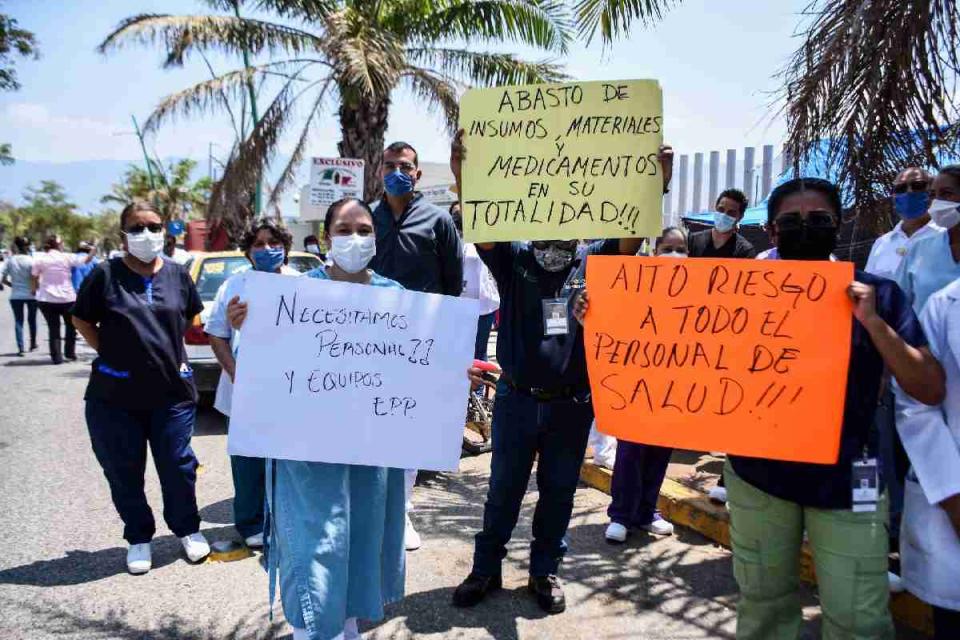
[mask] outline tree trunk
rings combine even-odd
[[[339,111],[342,139],[338,146],[341,157],[361,159],[365,161],[364,181],[364,199],[369,203],[381,197],[383,189],[381,170],[390,103],[389,97],[377,100],[349,99],[350,89],[341,87],[341,105]]]

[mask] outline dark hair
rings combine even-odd
[[[46,237],[44,243],[44,250],[57,249],[62,243],[61,237],[57,234],[51,234]]]
[[[325,215],[324,222],[324,233],[328,235],[335,216],[343,207],[350,203],[357,203],[373,220],[373,212],[366,203],[359,199],[351,197],[347,197],[339,200],[331,204]]]
[[[744,215],[749,203],[747,196],[741,191],[732,187],[731,189],[727,189],[720,193],[716,201],[715,206],[718,205],[721,199],[726,198],[733,200],[739,204],[741,219]]]
[[[414,155],[414,165],[418,167],[418,154],[415,148],[408,143],[401,141],[396,141],[386,147],[385,152],[389,152],[398,154],[408,150],[412,151]]]
[[[303,241],[304,247],[305,247],[312,242],[314,244],[319,244],[319,241],[316,235],[311,234],[311,235],[306,236]]]
[[[767,207],[767,224],[772,224],[775,218],[777,210],[784,199],[793,194],[805,191],[816,191],[827,197],[834,209],[839,223],[842,215],[842,199],[838,187],[829,181],[821,178],[796,178],[780,184],[769,195]]]
[[[145,211],[153,212],[163,219],[161,214],[154,204],[147,201],[140,200],[129,203],[123,210],[120,215],[120,228],[122,232],[125,228],[127,220],[136,212]]]
[[[29,245],[30,243],[28,238],[24,236],[19,236],[14,238],[13,244],[20,253],[25,254],[29,251]]]
[[[672,233],[679,233],[685,242],[687,241],[687,234],[685,230],[679,227],[675,226],[668,226],[662,230],[661,234],[655,241],[654,249],[658,248],[662,243],[666,236]]]
[[[939,170],[939,174],[946,174],[950,176],[959,182],[960,182],[960,164],[956,164],[943,167]]]
[[[462,233],[462,212],[460,211],[455,212],[454,209],[460,207],[459,201],[455,201],[450,205],[448,210],[454,222],[455,227]]]
[[[272,220],[264,218],[253,222],[249,228],[244,234],[240,242],[240,248],[245,254],[249,252],[254,243],[259,232],[263,230],[268,230],[274,238],[278,239],[283,244],[284,252],[284,264],[288,264],[289,255],[292,245],[292,235],[284,228]]]

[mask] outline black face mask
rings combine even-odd
[[[798,228],[778,229],[777,240],[777,249],[779,257],[783,259],[800,260],[827,260],[835,248],[837,241],[837,227],[815,227],[803,226]]]

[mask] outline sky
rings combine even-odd
[[[0,94],[0,140],[12,143],[14,156],[23,161],[63,163],[108,160],[139,162],[143,158],[131,122],[132,114],[143,122],[162,97],[210,77],[199,57],[178,69],[162,70],[160,48],[133,45],[104,56],[94,49],[120,20],[135,13],[205,14],[207,6],[198,0],[3,0],[0,10],[15,17],[23,28],[35,31],[41,52],[39,60],[18,61],[17,70],[23,87],[20,91]],[[580,80],[659,79],[664,91],[665,141],[673,145],[678,154],[773,144],[780,148],[785,126],[770,104],[779,85],[775,75],[799,43],[794,35],[806,0],[759,2],[752,0],[685,0],[653,28],[636,27],[629,37],[610,47],[576,45],[565,60],[567,74]],[[224,114],[175,121],[147,139],[150,151],[160,157],[191,157],[206,171],[209,153],[223,160],[234,136]],[[424,108],[409,92],[398,91],[391,109],[388,139],[404,139],[417,148],[424,161],[446,162],[450,141],[438,115],[424,116]],[[308,155],[335,155],[339,129],[334,109],[327,110],[310,144]],[[238,61],[216,56],[210,60],[218,72],[238,67]],[[295,144],[292,138],[281,141],[278,165]],[[104,176],[104,191],[119,176]],[[543,57],[531,51],[516,51],[526,56]]]

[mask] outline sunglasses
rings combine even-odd
[[[912,192],[918,192],[927,191],[930,185],[929,181],[923,180],[916,180],[912,181],[895,184],[892,190],[894,194],[903,194],[908,192],[908,190]]]
[[[408,162],[400,162],[386,161],[382,164],[386,170],[390,172],[396,171],[398,169],[404,173],[408,173],[413,171],[416,169],[416,165]]]
[[[778,229],[784,231],[790,231],[804,228],[817,229],[836,229],[837,223],[834,214],[831,212],[823,210],[810,211],[805,220],[800,212],[787,212],[779,215],[774,221]]]
[[[157,233],[163,231],[163,225],[160,223],[151,223],[146,225],[139,224],[128,227],[124,233],[129,234],[139,234],[146,230],[148,230],[153,233]]]

